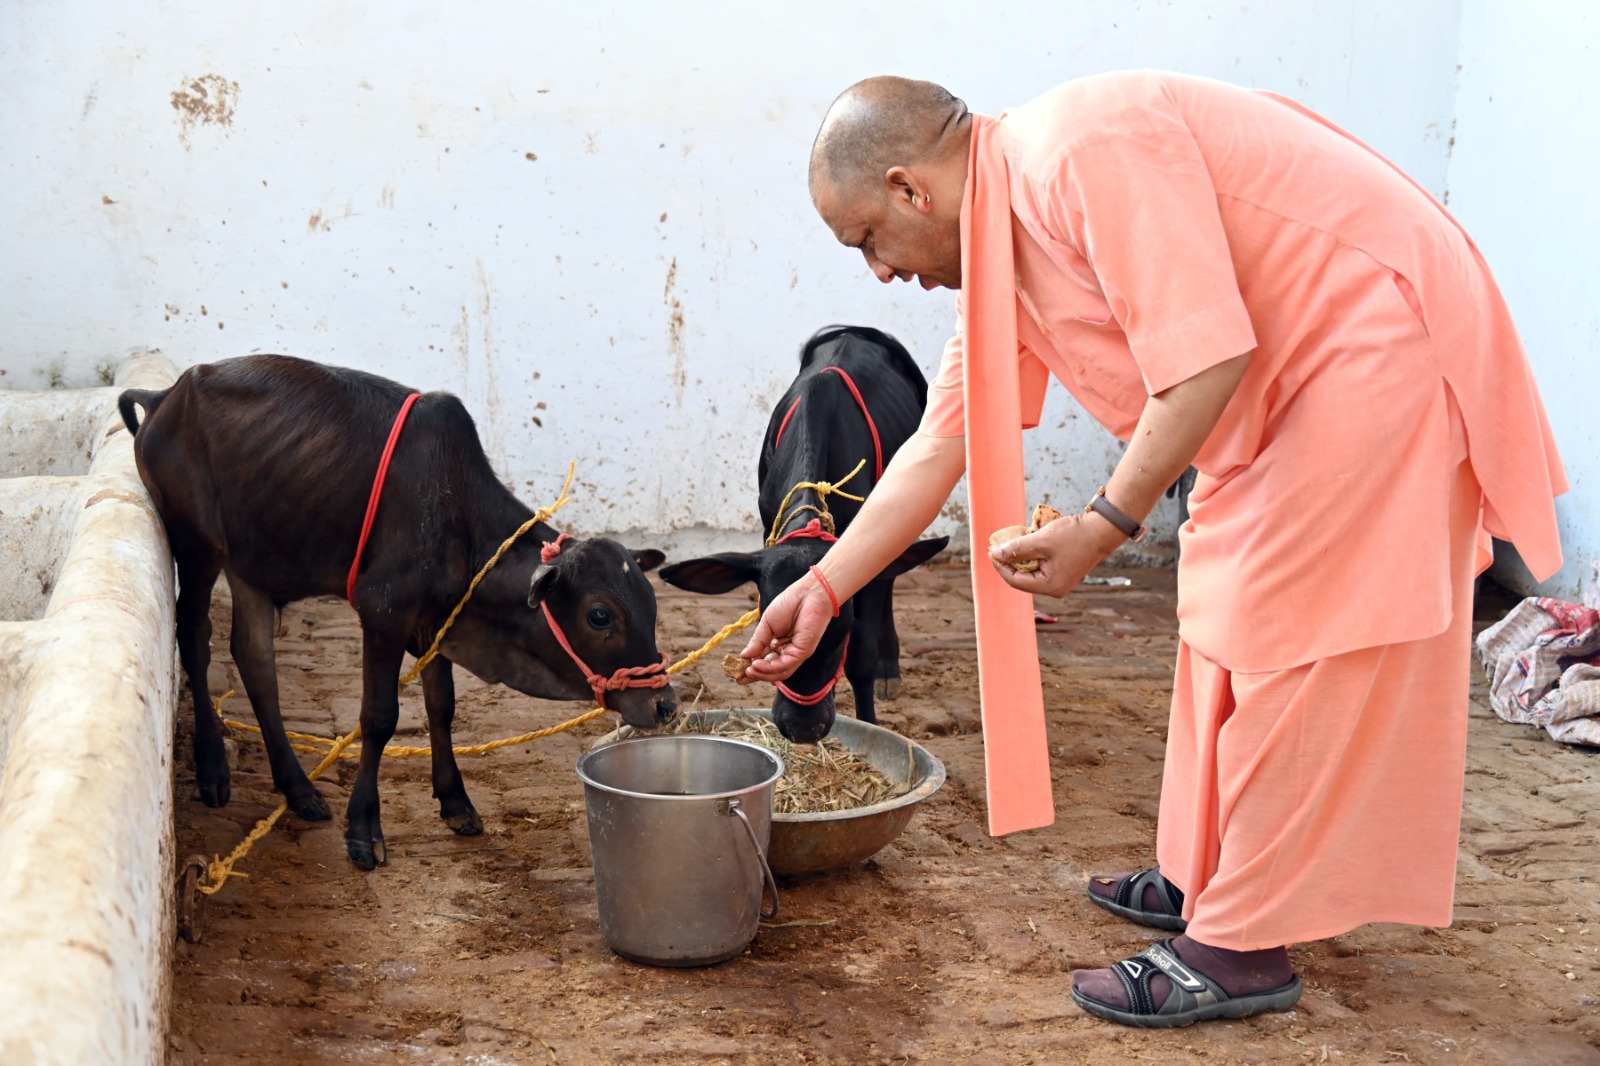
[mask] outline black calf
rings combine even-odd
[[[219,573],[226,572],[233,599],[232,653],[263,733],[275,784],[300,818],[327,819],[331,812],[289,747],[280,714],[273,645],[276,607],[314,595],[344,594],[380,454],[409,389],[373,375],[282,356],[258,355],[193,367],[168,391],[124,391],[118,405],[135,442],[138,470],[162,517],[179,572],[178,644],[194,700],[196,774],[202,799],[212,807],[229,802],[230,776],[207,686],[210,592]],[[376,782],[381,751],[395,731],[402,656],[423,653],[481,565],[532,513],[495,478],[465,407],[449,393],[427,393],[417,400],[401,432],[351,598],[363,625],[362,758],[348,805],[347,846],[353,863],[367,870],[386,860]],[[536,697],[569,701],[592,698],[591,684],[555,637],[541,603],[566,634],[577,657],[600,674],[658,663],[655,597],[643,573],[663,559],[658,551],[633,552],[601,538],[570,543],[545,566],[540,545],[557,540],[557,531],[542,523],[526,532],[482,582],[421,677],[432,745],[433,787],[444,821],[460,835],[483,831],[450,748],[454,700],[452,663]],[[608,704],[630,724],[650,728],[676,711],[676,696],[668,687],[608,692]]]
[[[775,543],[756,552],[723,553],[667,566],[661,578],[681,588],[715,595],[750,581],[756,581],[765,604],[822,559],[830,542],[818,516],[825,510],[840,534],[858,514],[861,504],[835,494],[824,500],[812,489],[803,489],[784,501],[798,482],[841,481],[864,459],[865,467],[842,487],[854,496],[866,496],[895,452],[917,429],[926,401],[926,382],[908,352],[891,336],[867,327],[837,326],[818,331],[803,347],[799,374],[774,409],[762,443],[759,466],[759,502],[764,530],[773,530]],[[839,617],[830,623],[815,653],[778,690],[771,709],[782,734],[796,742],[816,742],[829,732],[835,716],[833,686],[841,672],[850,681],[860,721],[875,722],[874,697],[894,699],[900,687],[899,646],[892,606],[894,578],[942,551],[949,538],[940,537],[918,542],[841,608]]]

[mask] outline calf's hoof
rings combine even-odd
[[[378,865],[387,865],[386,847],[382,838],[367,840],[347,837],[347,852],[353,864],[360,869],[366,871],[372,870]]]
[[[894,700],[901,694],[902,684],[900,677],[880,677],[875,681],[874,692],[877,699],[886,700]]]
[[[481,818],[475,810],[469,806],[465,810],[451,813],[441,811],[441,817],[452,831],[458,835],[465,836],[474,836],[479,835],[483,832],[484,826]]]
[[[230,777],[225,770],[220,776],[197,776],[197,786],[200,798],[205,805],[212,808],[219,808],[228,805],[231,797],[231,788]]]
[[[289,807],[297,817],[309,821],[319,821],[328,820],[332,817],[332,813],[326,802],[314,785],[307,781],[303,787],[285,791],[285,797]]]

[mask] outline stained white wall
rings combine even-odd
[[[1448,204],[1478,242],[1508,299],[1539,382],[1573,490],[1556,502],[1567,565],[1540,592],[1579,601],[1600,571],[1600,210],[1594,177],[1600,167],[1600,10],[1591,4],[1545,0],[1514,5],[1468,0],[1463,18],[1457,140],[1448,170]],[[1497,551],[1496,578],[1529,593],[1537,587],[1513,551]]]
[[[1249,3],[1023,0],[981,19],[982,5],[928,0],[910,9],[837,0],[789,5],[707,2],[612,4],[447,2],[231,4],[94,0],[10,0],[0,13],[0,327],[0,386],[94,385],[101,369],[132,348],[159,347],[181,365],[255,351],[286,351],[460,393],[474,412],[494,464],[531,504],[549,499],[569,456],[579,459],[579,498],[563,517],[582,530],[741,530],[754,537],[754,458],[767,411],[792,375],[799,343],[817,327],[836,321],[871,323],[899,335],[931,373],[953,318],[950,295],[878,286],[814,218],[803,177],[808,144],[831,97],[856,78],[889,71],[940,80],[982,112],[1021,102],[1071,76],[1138,65],[1186,70],[1289,93],[1358,133],[1439,193],[1446,173],[1460,0],[1259,0]],[[1029,444],[1034,496],[1076,503],[1102,482],[1117,453],[1112,441],[1058,392]]]

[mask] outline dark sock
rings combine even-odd
[[[1113,900],[1123,881],[1135,875],[1135,872],[1111,875],[1093,875],[1089,883],[1089,891],[1094,895]],[[1138,905],[1143,910],[1164,914],[1169,913],[1157,884],[1146,884]],[[1177,895],[1180,912],[1183,899],[1183,892],[1173,885],[1173,889]]]
[[[1172,949],[1184,963],[1218,984],[1231,996],[1255,994],[1279,988],[1289,983],[1293,975],[1286,948],[1282,947],[1250,951],[1235,951],[1207,946],[1183,934],[1172,941]],[[1073,986],[1086,996],[1121,1010],[1129,1009],[1129,1001],[1121,981],[1110,969],[1074,971]],[[1170,990],[1171,983],[1165,975],[1158,974],[1151,979],[1151,999],[1159,1008]]]

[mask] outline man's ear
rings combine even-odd
[[[923,213],[931,212],[931,201],[928,185],[924,177],[907,166],[898,165],[889,168],[884,175],[885,186],[892,201],[898,205]]]
[[[728,592],[749,581],[756,580],[760,574],[763,551],[723,553],[673,564],[662,569],[659,576],[667,583],[689,591],[715,595]]]
[[[536,607],[554,588],[558,580],[559,573],[556,567],[550,564],[541,564],[535,568],[532,576],[528,601],[529,607]]]

